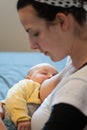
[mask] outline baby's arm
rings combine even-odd
[[[28,86],[28,82],[27,84],[25,80],[25,82],[23,81],[19,82],[18,84],[14,85],[15,86],[11,89],[10,90],[8,93],[6,100],[5,99],[6,106],[8,113],[10,116],[12,120],[15,124],[16,126],[18,122],[25,121],[29,121],[30,119],[29,115],[28,114],[27,102],[27,98],[30,96],[27,96],[31,93],[29,93],[30,91]]]
[[[3,105],[5,105],[3,104],[3,101],[0,102],[0,130],[7,130],[7,128],[6,127],[2,120],[4,118],[4,114],[6,113],[4,111]],[[23,130],[20,128],[24,126],[25,127],[25,125],[27,125],[29,129],[30,130],[30,122],[28,120],[27,123],[25,121],[23,125],[23,122],[18,123],[18,130]],[[25,130],[27,130],[26,128]],[[25,123],[26,123],[26,124]],[[29,125],[28,124],[29,124]]]

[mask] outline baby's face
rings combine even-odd
[[[36,82],[39,82],[41,85],[43,82],[43,81],[50,78],[58,73],[56,69],[50,66],[42,66],[40,67],[36,69],[35,68],[30,77],[30,79],[31,79]]]

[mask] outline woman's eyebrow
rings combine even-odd
[[[27,28],[26,30],[25,28],[26,32],[29,32],[33,30],[31,28]]]
[[[29,28],[27,28],[26,31],[28,33],[33,33],[35,31],[33,29]]]
[[[28,32],[31,30],[29,28],[24,30],[26,30],[26,32]]]

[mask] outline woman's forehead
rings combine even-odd
[[[37,25],[37,27],[41,25],[42,24],[44,24],[44,20],[43,20],[37,16],[36,12],[35,11],[32,6],[28,6],[24,8],[22,8],[22,9],[18,11],[20,20],[25,29],[26,31],[26,29],[30,30],[31,29],[35,26],[36,27]]]
[[[19,16],[21,21],[27,20],[31,20],[29,21],[33,20],[32,22],[34,22],[34,17],[35,18],[37,18],[37,15],[35,11],[32,6],[27,6],[23,8],[18,11]]]

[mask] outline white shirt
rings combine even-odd
[[[71,75],[67,77],[64,78],[57,86],[53,91],[44,101],[35,113],[33,114],[31,122],[31,129],[34,130],[40,130],[42,129],[44,125],[47,121],[48,120],[51,113],[52,106],[61,102],[70,104],[76,107],[81,111],[87,116],[87,64],[86,66],[77,71]]]

